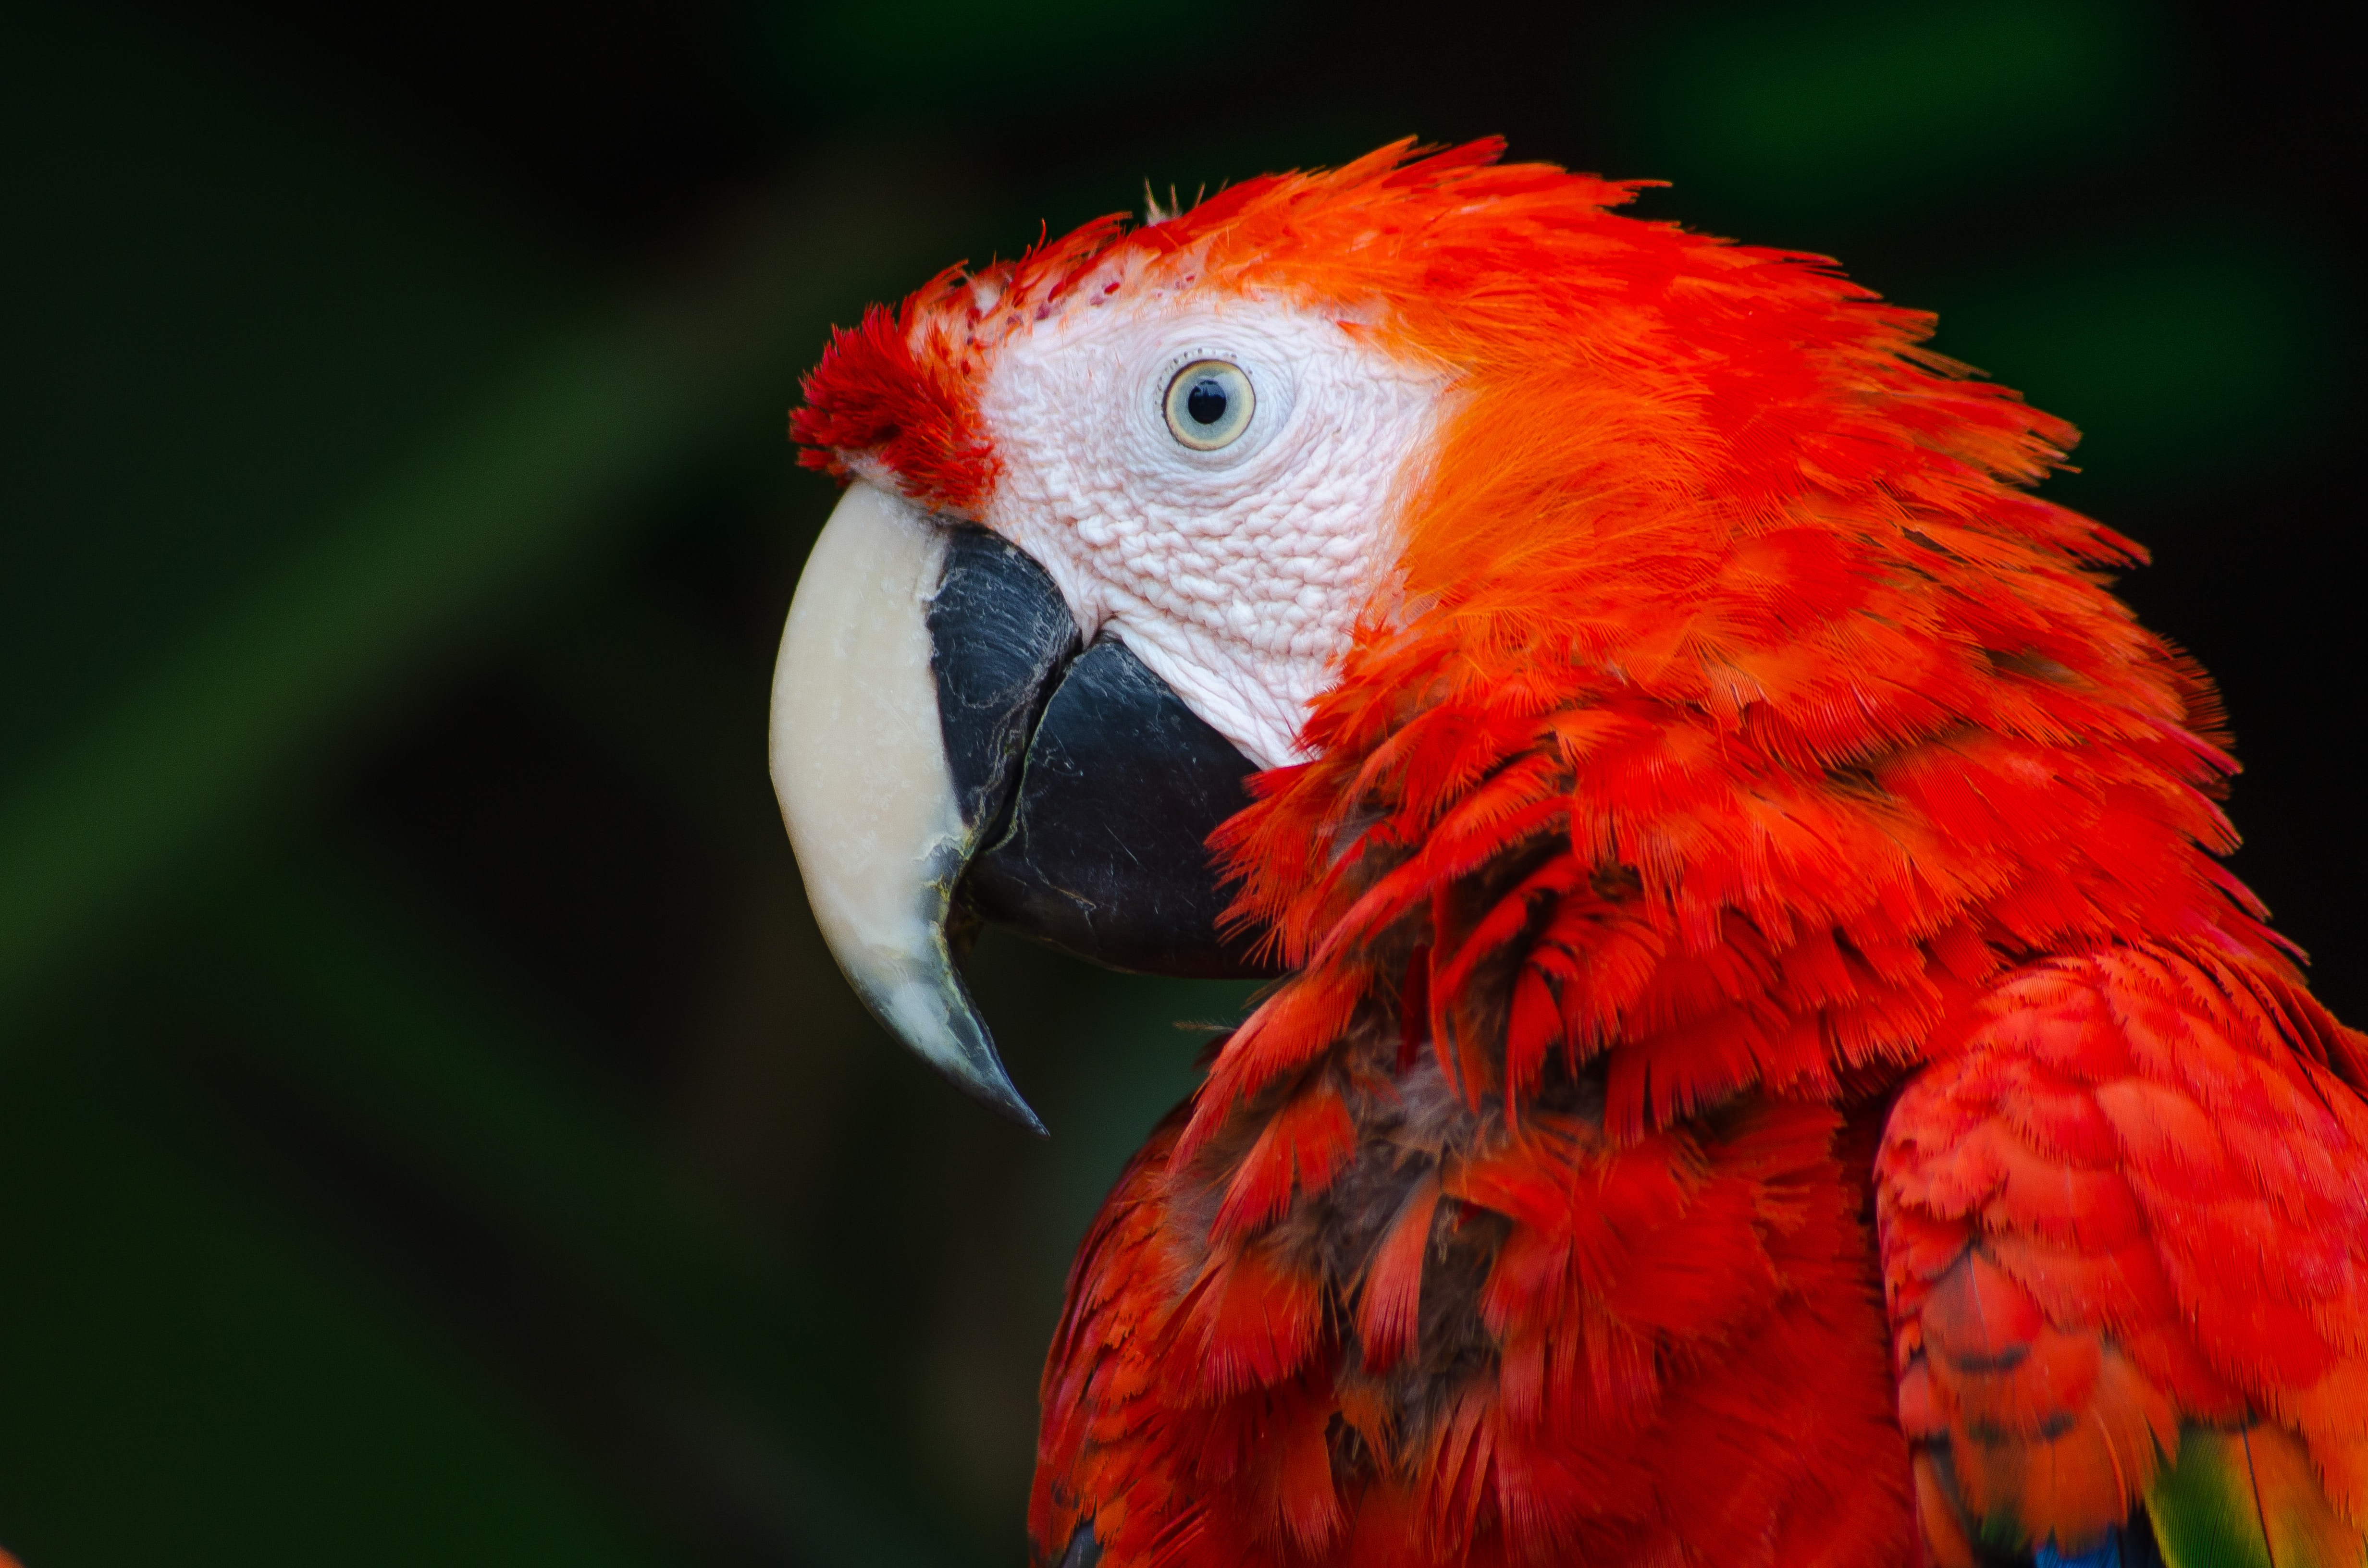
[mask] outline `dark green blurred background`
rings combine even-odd
[[[794,468],[782,415],[826,328],[961,256],[985,259],[1142,195],[1352,155],[1395,135],[1510,134],[1516,153],[1677,183],[1645,210],[1758,241],[1837,253],[1870,285],[1942,315],[1941,342],[2091,432],[2058,493],[2155,547],[2130,596],[2223,677],[2246,756],[2239,858],[2341,1010],[2368,1022],[2368,838],[2351,761],[2362,716],[2359,284],[2339,227],[2362,196],[2359,41],[2329,19],[2077,0],[1381,13],[1343,5],[972,7],[947,1],[316,6],[249,0],[169,11],[97,4],[9,17],[0,36],[6,405],[0,536],[0,1539],[35,1568],[157,1563],[1015,1564],[1042,1354],[1067,1254],[1125,1153],[1187,1082],[1200,1037],[1173,1024],[1228,1017],[1242,991],[1121,979],[991,938],[976,960],[978,993],[1054,1139],[1030,1142],[894,1051],[849,997],[814,937],[763,775],[771,643],[831,487]]]

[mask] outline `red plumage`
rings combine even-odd
[[[895,476],[897,485],[917,501],[961,515],[970,515],[995,479],[994,457],[963,378],[976,368],[941,353],[915,353],[913,340],[923,301],[951,279],[942,277],[894,312],[872,306],[856,328],[836,333],[821,362],[803,383],[803,403],[791,416],[791,437],[804,447],[800,462],[843,478],[850,476],[849,457]]]
[[[2297,1438],[2307,1470],[2340,1519],[2368,1517],[2368,1304],[2359,1291],[2358,1256],[2368,1223],[2368,1108],[2357,1096],[2361,1045],[2276,968],[2162,946],[2132,946],[2032,964],[1982,1000],[1970,1038],[1909,1085],[1894,1111],[1877,1169],[1884,1256],[1901,1382],[1901,1415],[1928,1488],[1955,1494],[1966,1512],[2047,1521],[2066,1542],[2095,1542],[2178,1457],[2182,1424],[2238,1429],[2262,1421]]]
[[[1251,181],[1172,221],[1129,231],[1110,220],[976,278],[946,278],[838,345],[810,383],[802,437],[959,503],[992,455],[905,465],[898,441],[962,453],[963,366],[1076,293],[1160,287],[1285,292],[1452,378],[1455,408],[1404,512],[1403,595],[1372,614],[1304,733],[1313,761],[1268,772],[1221,844],[1288,971],[1127,1171],[1080,1252],[1048,1368],[1030,1537],[1048,1563],[1089,1523],[1105,1565],[1889,1564],[2046,1544],[2080,1551],[2148,1499],[2172,1523],[2228,1442],[2260,1457],[2253,1495],[2285,1499],[2267,1535],[2357,1563],[2368,1500],[2368,1129],[2362,1041],[2313,1004],[2249,896],[2214,858],[2235,841],[2213,798],[2228,771],[2205,678],[2112,598],[2099,573],[2140,558],[2113,533],[2029,492],[2075,438],[2069,427],[1919,347],[1930,319],[1881,302],[1816,258],[1738,246],[1611,211],[1633,188],[1495,159],[1486,144],[1413,161],[1397,146],[1335,173]],[[901,346],[931,392],[881,391]]]

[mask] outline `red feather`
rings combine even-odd
[[[1991,994],[1969,1041],[1911,1085],[1896,1108],[1878,1169],[1887,1285],[1902,1378],[1901,1423],[1926,1457],[1925,1516],[1936,1559],[1970,1562],[1955,1544],[1972,1522],[2000,1515],[2071,1550],[2100,1540],[2180,1458],[2182,1431],[2268,1418],[2298,1437],[2317,1483],[2354,1530],[2348,1561],[2359,1561],[2368,1442],[2368,1108],[2299,1040],[2353,1049],[2345,1032],[2264,960],[2131,949],[2036,965]]]
[[[1397,597],[1376,608],[1303,733],[1312,761],[1267,774],[1216,842],[1243,887],[1236,911],[1291,968],[1121,1182],[1079,1256],[1046,1379],[1030,1539],[1046,1564],[1090,1527],[1106,1568],[1903,1563],[1971,1563],[1975,1546],[2083,1548],[2141,1505],[2209,1525],[2231,1451],[2267,1455],[2264,1539],[2356,1544],[2368,1505],[2368,1049],[2311,1002],[2252,898],[2213,858],[2235,840],[2214,799],[2230,769],[2208,684],[2108,594],[2098,573],[2143,559],[2128,540],[2028,491],[2073,443],[2071,428],[1921,347],[1930,319],[1882,302],[1817,258],[1740,246],[1612,212],[1635,187],[1496,159],[1488,142],[1423,157],[1400,143],[1335,172],[1251,180],[1178,218],[1133,229],[1108,220],[972,278],[947,277],[833,343],[797,425],[823,466],[873,472],[960,511],[995,478],[975,425],[975,371],[1009,335],[1082,301],[1160,290],[1286,295],[1454,381],[1452,410],[1398,521]]]

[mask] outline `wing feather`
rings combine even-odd
[[[1877,1205],[1904,1426],[1918,1450],[1918,1505],[1934,1560],[1968,1562],[1984,1551],[2046,1550],[2067,1562],[2111,1548],[2135,1507],[2151,1514],[2169,1568],[2368,1563],[2368,1107],[2343,1075],[2360,1062],[2359,1038],[2334,1022],[2287,976],[2255,961],[2164,949],[2121,949],[2032,965],[1998,985],[1963,1050],[1926,1070],[1894,1107],[1877,1164]]]

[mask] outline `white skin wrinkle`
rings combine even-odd
[[[1395,574],[1394,508],[1411,466],[1429,449],[1448,381],[1442,372],[1392,358],[1332,317],[1265,296],[1187,300],[1156,292],[1140,300],[1061,312],[1006,341],[990,363],[979,406],[1002,470],[983,521],[1046,566],[1088,639],[1111,631],[1207,722],[1262,767],[1303,759],[1297,738],[1311,701],[1332,683],[1361,611]],[[1191,450],[1168,431],[1163,400],[1175,372],[1202,358],[1231,361],[1249,376],[1256,400],[1248,430],[1218,451]]]

